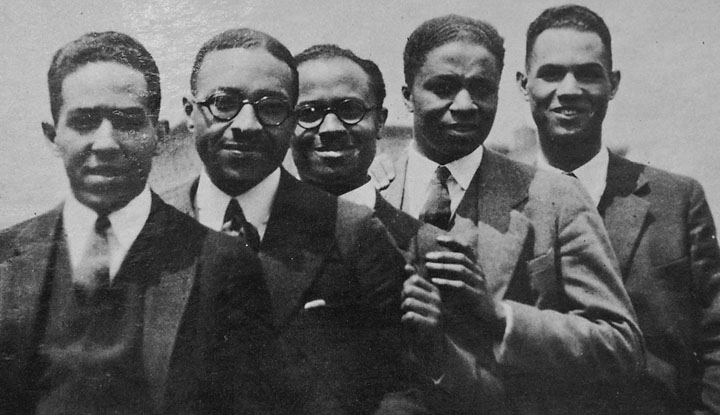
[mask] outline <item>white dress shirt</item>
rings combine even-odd
[[[376,197],[377,197],[375,188],[372,183],[373,182],[369,181],[359,187],[341,195],[340,198],[356,204],[368,207],[374,210],[376,202]]]
[[[609,150],[603,148],[590,160],[583,165],[572,171],[597,206],[606,188],[607,174],[609,162]],[[564,173],[568,173],[550,165],[544,154],[540,151],[538,155],[537,164],[538,168],[549,171]]]
[[[278,168],[256,185],[244,193],[235,197],[243,211],[246,220],[256,228],[261,241],[265,233],[270,216],[272,205],[279,186],[280,178],[280,169]],[[199,223],[215,231],[221,231],[226,210],[231,197],[214,185],[204,168],[200,175],[195,201],[196,216]]]
[[[431,192],[430,183],[439,164],[425,157],[417,148],[414,141],[409,150],[408,161],[403,198],[403,210],[415,218],[419,217],[423,207]],[[473,152],[461,158],[445,164],[451,174],[447,181],[448,191],[451,201],[451,216],[454,214],[482,160],[483,146],[479,146]]]
[[[110,258],[109,273],[111,282],[119,270],[130,248],[139,235],[149,216],[151,207],[151,193],[147,184],[142,192],[122,208],[107,215],[111,225],[107,232],[108,246]],[[66,198],[63,208],[63,229],[69,253],[71,264],[74,270],[81,262],[95,231],[95,224],[99,215],[94,211],[81,203],[72,194]]]

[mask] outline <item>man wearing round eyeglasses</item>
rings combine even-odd
[[[461,349],[443,330],[442,300],[438,288],[417,273],[417,262],[425,258],[415,258],[412,244],[437,247],[435,238],[447,238],[444,232],[395,208],[378,193],[370,181],[368,170],[376,153],[376,144],[388,113],[383,104],[386,92],[382,73],[376,64],[334,44],[313,45],[295,56],[299,77],[299,94],[296,108],[297,126],[291,144],[292,156],[300,178],[304,181],[351,202],[371,208],[388,230],[395,243],[413,265],[407,268],[409,276],[403,284],[402,299],[402,322],[413,334],[412,350],[424,370],[424,375],[433,380],[434,390],[443,391],[427,400],[441,412],[461,411],[468,405],[479,411],[494,404],[492,397],[484,396],[481,401],[467,396],[476,392],[468,383],[476,381],[475,364],[471,354]]]
[[[292,156],[301,179],[338,196],[350,192],[347,196],[353,202],[375,207],[375,191],[370,183],[367,171],[376,153],[376,141],[387,117],[387,109],[381,106],[385,95],[385,87],[379,69],[371,62],[350,55],[344,50],[334,45],[317,45],[307,49],[296,56],[300,78],[300,95],[296,109],[297,125],[294,138],[291,142]]]
[[[282,400],[289,413],[344,414],[391,413],[407,414],[422,413],[420,399],[408,391],[424,388],[425,380],[419,377],[408,357],[401,320],[400,295],[404,278],[404,258],[394,247],[387,231],[370,210],[337,198],[297,180],[281,167],[296,124],[294,108],[298,94],[298,74],[292,55],[281,43],[267,34],[249,29],[232,29],[219,34],[204,44],[197,55],[191,77],[191,95],[184,99],[188,127],[196,140],[196,147],[204,166],[199,178],[162,195],[167,201],[211,229],[242,233],[258,252],[271,296],[279,353],[270,361],[263,361],[281,389],[263,391],[268,401]],[[228,388],[242,391],[255,385],[232,385]]]

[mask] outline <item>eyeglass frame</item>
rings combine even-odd
[[[258,122],[263,126],[269,126],[274,127],[282,125],[286,120],[292,116],[295,112],[289,102],[285,98],[269,96],[264,96],[254,101],[247,99],[242,99],[236,113],[231,118],[223,118],[216,115],[211,108],[212,104],[208,102],[218,96],[236,96],[232,94],[222,93],[216,93],[207,97],[204,101],[191,100],[196,104],[207,108],[210,113],[215,120],[221,122],[229,122],[236,118],[246,104],[250,104],[252,107]],[[258,105],[261,101],[271,99],[283,102],[287,105],[287,113],[283,119],[283,120],[277,123],[266,123],[261,118],[258,111]]]
[[[340,101],[338,104],[342,104],[346,102],[357,102],[364,110],[364,112],[358,120],[353,122],[348,122],[341,118],[336,112],[337,104],[326,105],[324,108],[320,108],[322,112],[322,115],[316,125],[312,125],[311,127],[307,127],[301,124],[299,117],[297,119],[297,124],[304,129],[308,130],[316,128],[322,125],[326,116],[330,113],[334,114],[344,125],[351,126],[359,124],[367,115],[371,111],[378,108],[376,104],[367,108],[361,100],[354,98],[347,98]],[[297,105],[294,111],[297,117],[299,111],[304,107],[309,107],[309,104]]]

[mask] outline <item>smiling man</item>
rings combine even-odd
[[[694,180],[630,161],[610,152],[602,145],[602,125],[608,105],[618,89],[621,74],[613,68],[610,33],[602,18],[585,7],[569,5],[545,10],[530,26],[527,33],[526,73],[518,73],[517,79],[521,90],[528,101],[537,127],[542,152],[538,164],[542,168],[573,174],[589,193],[601,214],[618,258],[626,287],[637,313],[648,351],[647,366],[638,382],[629,379],[614,386],[614,399],[596,402],[609,414],[699,414],[720,413],[720,257],[713,220],[701,186]]]
[[[0,414],[114,414],[205,413],[223,411],[223,383],[215,382],[225,367],[237,365],[233,373],[251,373],[252,359],[224,347],[228,339],[260,338],[262,331],[253,330],[265,320],[262,307],[270,301],[263,287],[260,263],[251,251],[232,238],[209,231],[165,203],[146,186],[156,146],[161,93],[158,68],[147,50],[133,38],[117,32],[88,33],[62,47],[54,56],[48,75],[53,123],[42,123],[45,135],[64,165],[71,191],[61,207],[0,232]],[[246,360],[223,360],[226,351]]]
[[[444,305],[453,318],[446,329],[475,353],[479,373],[489,373],[500,381],[505,408],[494,408],[493,413],[592,413],[578,397],[587,390],[588,383],[601,379],[616,379],[636,373],[642,361],[642,342],[634,315],[617,269],[616,262],[600,218],[578,182],[554,175],[508,159],[482,146],[494,123],[505,50],[501,36],[487,22],[450,14],[423,22],[408,38],[404,55],[405,82],[402,93],[414,119],[414,138],[407,155],[399,160],[394,181],[382,193],[391,204],[418,218],[447,230],[453,238],[443,243],[447,250],[428,253],[426,267],[431,281],[440,287]],[[482,387],[477,389],[477,400],[496,392]]]
[[[412,386],[423,387],[406,364],[404,337],[401,324],[400,294],[404,277],[404,259],[394,247],[386,230],[369,209],[339,199],[294,178],[281,167],[296,125],[294,109],[298,96],[298,74],[292,54],[278,41],[263,32],[242,28],[222,32],[205,43],[197,54],[190,81],[191,94],[184,99],[188,127],[196,139],[196,148],[205,167],[198,178],[163,196],[209,228],[244,234],[260,255],[273,302],[274,320],[287,353],[283,381],[299,399],[292,403],[293,413],[305,411],[314,414],[419,413],[411,393],[404,393]]]

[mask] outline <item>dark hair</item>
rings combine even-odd
[[[612,69],[612,60],[611,37],[609,30],[603,19],[597,14],[586,7],[572,4],[568,4],[562,6],[550,8],[543,11],[530,25],[527,32],[526,49],[526,66],[529,61],[533,48],[537,38],[543,31],[554,28],[558,29],[567,28],[574,29],[578,31],[596,33],[600,38],[606,50],[609,61],[609,69]]]
[[[359,57],[349,49],[344,49],[334,44],[322,44],[309,47],[295,56],[295,61],[298,66],[307,61],[324,59],[341,58],[346,58],[358,65],[368,76],[370,80],[370,86],[374,96],[378,108],[382,107],[386,94],[386,86],[381,72],[379,68],[373,61]]]
[[[502,73],[505,51],[503,44],[503,39],[494,27],[485,21],[457,15],[450,14],[425,21],[412,32],[406,44],[403,57],[405,82],[407,86],[411,87],[417,73],[425,62],[427,56],[432,50],[445,44],[457,41],[465,41],[478,44],[488,49],[496,58],[498,69]]]
[[[48,74],[48,80],[51,111],[54,122],[57,124],[61,107],[63,103],[62,90],[62,83],[66,77],[84,65],[95,62],[114,62],[125,65],[142,73],[147,85],[147,95],[145,103],[151,115],[157,120],[160,111],[161,93],[159,71],[155,61],[143,45],[133,38],[125,34],[111,31],[97,33],[95,32],[88,33],[69,43],[58,50],[53,57]]]
[[[298,93],[298,80],[297,67],[292,55],[286,47],[275,38],[263,32],[247,28],[239,28],[227,30],[213,37],[203,44],[196,56],[193,66],[190,81],[191,93],[197,94],[197,80],[199,72],[205,57],[209,53],[213,51],[239,48],[248,49],[263,48],[270,54],[279,60],[287,64],[291,70],[293,84],[291,93],[291,97],[294,105],[297,99]]]

